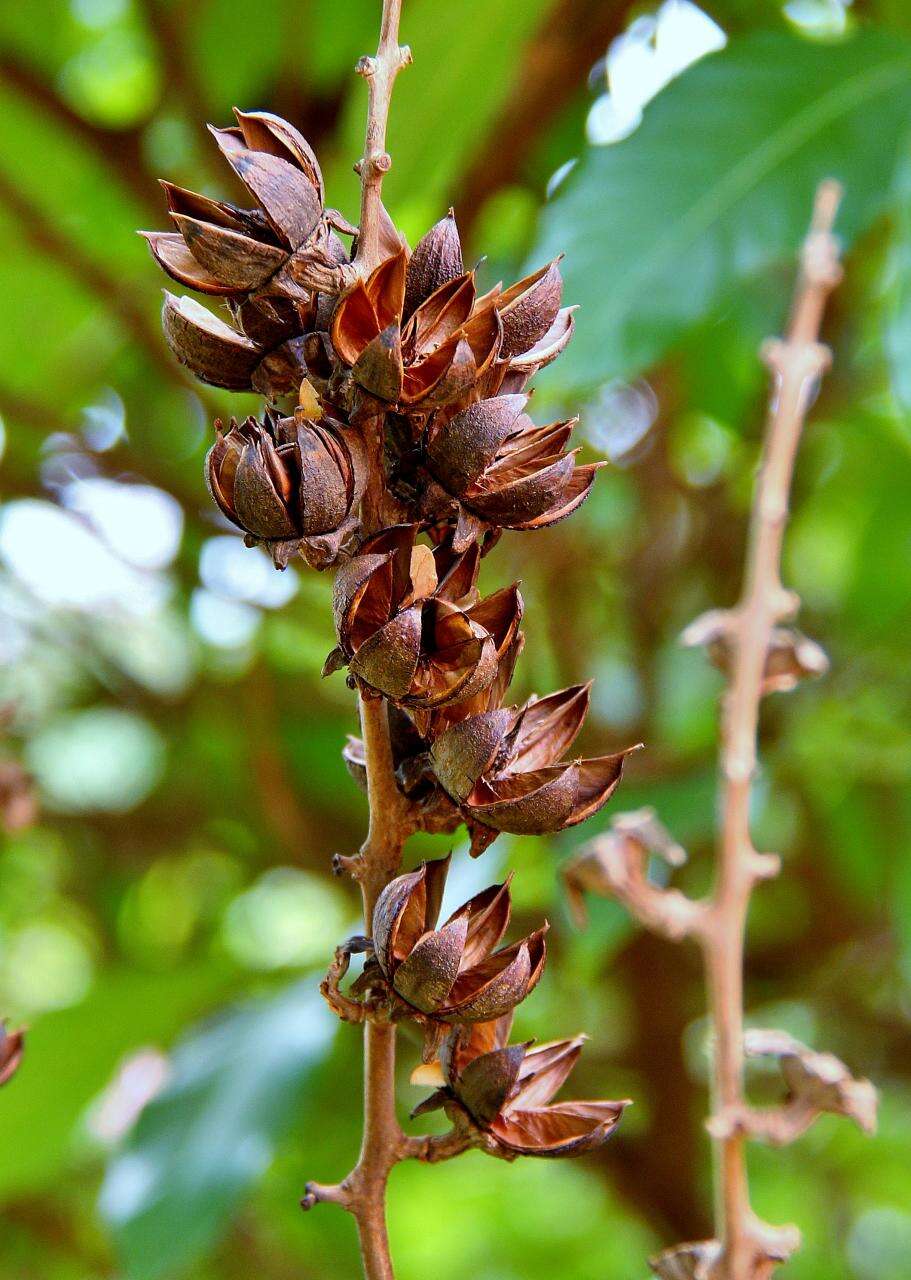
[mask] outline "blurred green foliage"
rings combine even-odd
[[[165,224],[156,175],[232,196],[203,128],[238,105],[270,107],[297,120],[319,150],[333,204],[353,216],[365,92],[350,68],[375,43],[377,1],[38,0],[0,8],[0,272],[6,322],[0,328],[0,702],[5,709],[0,757],[21,760],[37,779],[40,815],[0,850],[0,1013],[30,1025],[26,1063],[0,1098],[0,1277],[63,1280],[265,1280],[357,1274],[352,1224],[330,1208],[302,1217],[296,1205],[307,1177],[332,1180],[350,1166],[359,1143],[359,1034],[344,1026],[333,1036],[312,992],[334,942],[357,926],[354,895],[328,875],[331,853],[357,848],[367,815],[339,754],[355,715],[342,681],[318,679],[331,635],[329,580],[293,569],[279,576],[213,519],[200,469],[213,415],[247,408],[187,382],[158,337],[159,277],[133,229]],[[546,534],[504,540],[483,567],[488,585],[522,577],[529,633],[515,694],[597,677],[585,748],[645,741],[616,805],[653,804],[692,856],[678,883],[697,894],[710,882],[718,674],[676,638],[697,612],[735,599],[766,390],[758,343],[782,325],[816,179],[832,173],[845,183],[846,278],[826,323],[835,358],[800,456],[785,568],[804,599],[803,627],[827,646],[832,673],[766,705],[756,838],[785,857],[784,877],[756,894],[749,941],[749,1017],[836,1052],[883,1088],[882,1130],[873,1143],[833,1118],[786,1151],[752,1153],[756,1208],[772,1221],[798,1221],[806,1244],[784,1273],[798,1280],[896,1280],[908,1274],[911,985],[911,554],[911,218],[908,144],[911,17],[898,1],[705,4],[730,41],[663,89],[625,141],[588,144],[585,117],[607,86],[591,65],[647,7],[614,0],[405,0],[403,31],[416,60],[397,85],[390,131],[389,207],[412,240],[451,203],[488,281],[565,250],[566,301],[582,303],[574,345],[542,379],[534,410],[580,412],[583,437],[614,462],[577,518]],[[502,838],[477,865],[457,855],[455,897],[515,866],[516,928],[552,920],[549,974],[517,1021],[521,1035],[591,1034],[577,1077],[581,1095],[634,1096],[636,1104],[606,1152],[578,1163],[502,1165],[476,1154],[441,1168],[400,1167],[391,1186],[391,1231],[401,1279],[608,1280],[644,1276],[650,1249],[710,1230],[704,998],[697,957],[640,933],[614,903],[592,902],[588,930],[573,929],[558,886],[559,863],[609,818],[552,841]],[[399,1100],[403,1115],[417,1099],[406,1079],[417,1047],[404,1042]],[[408,856],[443,853],[442,840],[420,837]],[[774,1082],[757,1074],[756,1098],[773,1097]],[[577,160],[546,202],[551,175]]]

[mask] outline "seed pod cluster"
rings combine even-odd
[[[384,209],[370,239],[370,262],[358,252],[358,230],[326,204],[322,173],[311,146],[291,124],[266,111],[237,111],[235,127],[211,130],[218,149],[246,195],[244,204],[205,196],[165,182],[171,231],[145,233],[154,257],[170,277],[210,302],[165,294],[164,334],[176,358],[204,383],[263,396],[262,415],[218,424],[204,470],[209,490],[222,516],[283,568],[298,554],[315,569],[336,569],[332,602],[337,640],[323,674],[343,669],[362,698],[386,700],[392,763],[416,830],[451,832],[464,822],[477,856],[501,833],[548,834],[582,822],[603,806],[617,786],[630,749],[584,759],[569,754],[589,707],[590,687],[579,684],[516,706],[508,692],[522,645],[523,600],[516,583],[482,595],[478,583],[482,560],[505,530],[537,531],[564,519],[587,500],[602,462],[579,462],[571,441],[574,419],[537,425],[528,414],[530,378],[559,355],[573,335],[573,308],[563,306],[559,261],[545,264],[512,285],[482,289],[466,261],[452,210],[410,250]],[[580,1054],[581,1038],[539,1046],[507,1044],[512,1011],[536,986],[544,966],[546,925],[504,946],[511,910],[509,880],[477,894],[439,923],[448,858],[393,878],[377,899],[365,967],[351,992],[423,1027],[427,1060],[439,1055],[437,1101],[500,1155],[572,1155],[598,1146],[616,1126],[625,1103],[550,1103]],[[352,737],[343,754],[355,781],[366,785],[365,747]]]

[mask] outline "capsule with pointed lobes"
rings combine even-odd
[[[526,834],[552,833],[586,820],[605,804],[620,782],[624,763],[636,746],[608,755],[585,759],[563,759],[582,727],[590,701],[590,684],[572,686],[541,699],[532,698],[520,708],[496,708],[450,725],[434,742],[430,753],[435,776],[471,822],[498,831]]]
[[[252,417],[239,424],[233,419],[226,434],[220,433],[206,460],[206,478],[212,497],[228,519],[247,533],[249,540],[266,544],[278,568],[287,564],[291,555],[299,551],[317,568],[334,563],[344,542],[357,528],[356,512],[366,483],[366,462],[360,438],[329,419],[311,421],[300,408],[294,416],[283,418],[268,412],[261,423]]]
[[[411,1078],[414,1084],[439,1084],[437,1091],[412,1111],[414,1116],[455,1105],[506,1156],[527,1156],[557,1158],[579,1156],[604,1144],[615,1130],[629,1101],[551,1101],[568,1078],[580,1055],[585,1036],[540,1044],[508,1044],[512,1018],[511,1011],[495,1020],[454,1029],[442,1043],[439,1061],[428,1067],[418,1067]]]
[[[542,973],[546,957],[545,926],[518,942],[497,950],[507,930],[511,912],[509,881],[486,889],[459,908],[438,928],[437,924],[450,858],[424,862],[416,871],[395,878],[380,895],[373,914],[373,940],[377,962],[396,996],[417,1012],[440,1022],[455,1024],[492,1020],[511,1010],[533,990]]]
[[[493,395],[507,381],[518,386],[559,352],[571,334],[571,312],[561,310],[562,282],[557,262],[550,263],[507,289],[499,285],[479,296],[473,272],[464,272],[461,244],[452,211],[425,235],[410,256],[403,242],[390,239],[390,252],[365,280],[359,280],[341,298],[332,319],[331,338],[339,359],[351,369],[351,379],[360,390],[381,401],[423,413],[452,404],[476,392]]]
[[[417,525],[393,526],[363,543],[357,555],[339,571],[335,581],[334,606],[339,646],[327,663],[327,671],[345,663],[360,682],[420,714],[468,699],[493,684],[501,663],[508,663],[515,646],[522,614],[522,600],[516,587],[507,588],[481,600],[476,589],[479,555],[477,544],[456,556],[446,544],[434,549],[416,542]]]
[[[333,229],[345,223],[334,211],[324,209],[323,180],[317,158],[303,135],[292,124],[267,111],[235,112],[237,127],[210,130],[221,152],[254,203],[252,208],[211,198],[163,180],[172,232],[142,232],[156,261],[172,280],[225,303],[233,325],[188,296],[165,295],[163,326],[170,349],[201,381],[232,390],[257,390],[271,399],[293,393],[307,371],[306,338],[324,329],[333,302],[319,295],[338,293],[349,254]]]
[[[524,412],[528,397],[517,393],[492,397],[471,405],[454,416],[431,421],[427,431],[426,452],[428,470],[460,509],[460,525],[476,524],[524,530],[544,528],[565,518],[579,507],[589,495],[596,473],[604,463],[576,465],[575,452],[565,452],[576,419],[538,427]]]

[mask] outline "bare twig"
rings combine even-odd
[[[779,625],[794,616],[800,601],[781,584],[781,550],[795,459],[805,416],[831,352],[817,340],[826,300],[842,276],[832,229],[840,198],[839,185],[827,181],[818,188],[811,228],[803,247],[800,272],[786,338],[767,342],[762,353],[773,374],[773,389],[750,526],[743,593],[735,609],[710,611],[684,632],[684,643],[704,645],[727,679],[720,738],[720,815],[715,886],[708,900],[695,903],[677,891],[656,886],[647,877],[647,855],[659,854],[672,866],[684,861],[683,853],[648,810],[622,816],[566,869],[567,886],[578,907],[583,890],[612,894],[653,931],[674,939],[692,935],[702,946],[708,988],[712,1034],[713,1113],[708,1123],[715,1158],[715,1239],[675,1246],[651,1260],[652,1271],[666,1280],[766,1280],[800,1243],[796,1226],[773,1227],[760,1221],[751,1209],[745,1155],[748,1137],[779,1145],[796,1139],[824,1111],[849,1117],[867,1132],[875,1125],[876,1091],[868,1080],[856,1080],[836,1057],[812,1052],[780,1032],[744,1033],[743,984],[745,925],[754,884],[779,874],[780,858],[753,848],[749,817],[751,790],[756,767],[759,708],[763,695],[792,688],[800,677],[822,674],[828,663],[821,649],[792,629]],[[780,1107],[752,1109],[744,1095],[744,1052],[771,1054],[779,1059],[789,1096]]]
[[[381,196],[383,176],[391,167],[391,159],[386,149],[386,130],[392,91],[398,72],[412,60],[410,48],[398,44],[398,34],[401,0],[383,0],[380,40],[375,57],[364,56],[358,63],[355,70],[367,80],[369,99],[364,154],[357,166],[361,181],[361,211],[355,263],[361,273],[367,274],[378,263],[381,234],[384,218]]]
[[[795,613],[798,600],[780,584],[780,556],[795,458],[806,411],[831,354],[817,339],[826,299],[841,277],[837,243],[831,232],[841,193],[836,183],[826,182],[818,190],[811,230],[804,246],[801,268],[786,339],[768,342],[762,353],[773,374],[773,393],[749,536],[743,597],[730,618],[730,684],[724,700],[720,754],[720,824],[717,878],[702,936],[713,1030],[713,1111],[731,1113],[744,1109],[743,966],[745,923],[753,884],[777,870],[777,860],[756,852],[751,839],[749,813],[751,786],[757,763],[758,716],[768,653],[775,626]],[[736,1126],[716,1139],[716,1224],[723,1251],[713,1272],[720,1280],[753,1280],[768,1256],[750,1206],[743,1132]]]
[[[815,1052],[782,1031],[751,1029],[744,1038],[745,1053],[752,1057],[765,1056],[777,1059],[788,1094],[786,1101],[779,1106],[757,1109],[744,1105],[739,1111],[719,1113],[709,1121],[709,1132],[720,1141],[738,1132],[775,1146],[783,1146],[796,1140],[824,1113],[839,1115],[853,1120],[863,1132],[874,1133],[876,1128],[878,1097],[876,1089],[869,1080],[854,1078],[844,1063],[831,1054]]]

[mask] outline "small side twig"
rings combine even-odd
[[[815,1052],[783,1032],[775,1030],[751,1030],[746,1033],[744,1044],[749,1057],[771,1057],[777,1060],[789,1096],[780,1106],[759,1109],[744,1105],[738,1109],[721,1113],[711,1118],[708,1124],[710,1134],[718,1140],[724,1140],[738,1133],[774,1146],[788,1145],[801,1136],[824,1114],[838,1115],[853,1120],[862,1131],[871,1134],[876,1130],[878,1095],[870,1080],[854,1078],[843,1062],[832,1054]]]
[[[356,168],[361,180],[361,210],[355,264],[362,274],[366,274],[378,264],[381,232],[384,217],[381,198],[382,180],[393,164],[386,148],[386,130],[392,91],[398,72],[412,61],[410,49],[397,43],[402,0],[384,0],[378,49],[374,57],[364,56],[357,64],[356,71],[367,80],[369,99],[364,153]]]
[[[780,574],[781,549],[794,464],[805,416],[819,379],[830,362],[830,351],[817,340],[827,296],[842,278],[837,243],[832,231],[841,193],[838,184],[826,181],[817,192],[811,228],[802,253],[801,268],[786,339],[766,342],[762,353],[772,372],[773,393],[748,542],[742,600],[729,617],[730,678],[723,705],[720,756],[720,821],[717,880],[702,935],[713,1033],[713,1111],[730,1115],[744,1110],[743,964],[745,927],[750,897],[756,881],[777,871],[777,860],[756,852],[750,834],[750,797],[757,760],[758,719],[772,635],[777,625],[797,612],[798,598],[782,586]],[[712,1274],[720,1280],[753,1280],[768,1258],[750,1206],[743,1132],[736,1126],[712,1143],[716,1154],[716,1221],[722,1252]]]

